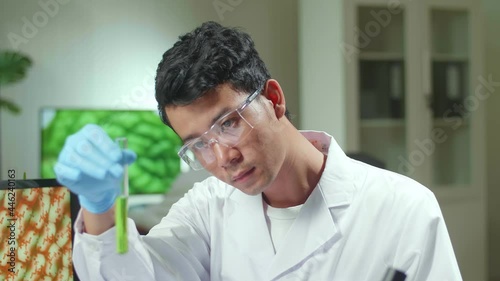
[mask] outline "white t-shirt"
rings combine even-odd
[[[275,254],[279,250],[285,239],[287,234],[298,215],[303,205],[303,204],[296,206],[285,208],[276,208],[264,203],[266,216],[266,220],[270,233],[274,248]]]

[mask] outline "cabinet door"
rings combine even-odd
[[[359,152],[375,158],[384,163],[386,169],[401,172],[399,159],[406,157],[406,138],[407,118],[406,107],[407,85],[407,67],[405,39],[408,12],[404,5],[398,5],[388,6],[388,1],[346,1],[347,25],[351,27],[346,30],[346,42],[356,48],[356,53],[350,57],[346,64],[347,84],[348,150]]]
[[[477,122],[481,105],[484,100],[484,89],[475,93],[476,86],[481,82],[478,64],[480,60],[475,57],[479,49],[479,43],[474,38],[474,30],[478,30],[475,8],[475,4],[470,1],[443,1],[429,1],[424,10],[424,19],[427,24],[426,37],[428,56],[424,57],[425,61],[423,65],[428,76],[426,88],[429,92],[429,107],[431,114],[431,124],[429,130],[429,137],[421,148],[428,156],[430,160],[430,167],[429,178],[431,187],[467,187],[473,185],[473,178],[480,178],[479,174],[474,175],[476,169],[480,167],[481,155],[477,150],[478,142],[482,137]]]

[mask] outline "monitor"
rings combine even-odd
[[[125,110],[78,108],[52,108],[47,107],[41,109],[40,123],[41,131],[41,178],[55,178],[53,169],[54,165],[67,137],[75,133],[87,124],[96,124],[102,127],[112,139],[119,137],[127,137],[129,148],[137,153],[138,157],[135,163],[129,166],[129,184],[131,197],[130,204],[149,204],[162,202],[162,195],[168,192],[175,179],[186,167],[181,165],[181,161],[177,154],[182,142],[175,132],[161,122],[157,112],[153,110]]]

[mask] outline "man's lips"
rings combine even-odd
[[[241,172],[232,178],[232,181],[235,182],[243,179],[247,176],[251,174],[255,169],[253,166],[252,168],[246,171]]]

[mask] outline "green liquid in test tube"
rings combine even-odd
[[[128,166],[125,161],[123,156],[122,158],[122,164],[124,170],[121,185],[121,190],[115,202],[115,215],[116,237],[116,241],[117,253],[122,254],[126,253],[128,251],[127,230],[127,219],[129,183],[128,176]],[[119,146],[122,151],[128,147],[127,138],[123,137],[114,139]]]

